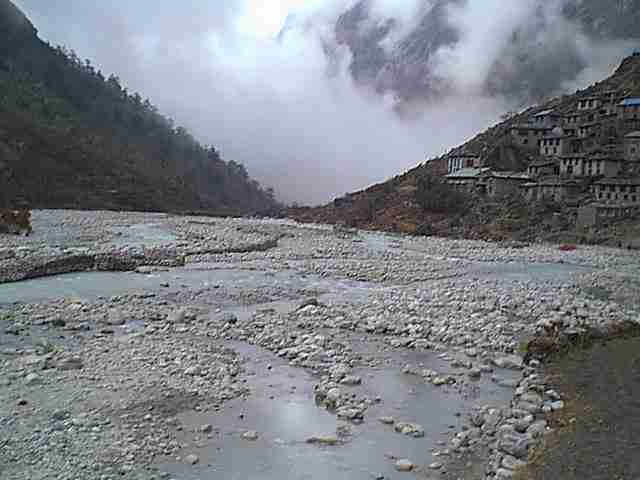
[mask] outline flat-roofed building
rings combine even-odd
[[[635,131],[628,134],[624,137],[624,151],[625,157],[628,161],[635,162],[640,162],[640,131]]]
[[[481,165],[481,157],[476,154],[468,152],[461,152],[457,153],[452,153],[447,156],[447,172],[451,174],[463,169],[472,168],[479,168]]]
[[[557,113],[553,110],[545,110],[535,114],[530,117],[530,123],[536,126],[543,127],[553,127],[561,125],[563,122],[563,116]]]
[[[593,196],[597,202],[607,204],[622,206],[636,206],[640,205],[640,178],[605,178],[595,183],[591,188]]]
[[[497,199],[520,193],[520,185],[530,182],[530,178],[526,172],[493,171],[489,171],[481,174],[476,186],[478,193],[494,199]]]
[[[544,156],[560,156],[572,153],[575,137],[570,136],[562,134],[558,135],[553,134],[545,137],[539,140],[540,154]]]
[[[640,97],[630,97],[626,98],[619,103],[617,107],[618,117],[619,120],[640,120]]]
[[[577,108],[581,111],[591,110],[595,110],[599,108],[602,102],[599,97],[594,96],[590,96],[579,99]]]
[[[531,124],[523,124],[519,125],[514,125],[509,129],[511,137],[516,144],[521,147],[531,149],[539,149],[539,140],[546,136],[550,135],[553,129],[552,127],[539,126]]]
[[[533,202],[549,201],[556,202],[560,202],[577,198],[582,191],[582,187],[577,181],[565,181],[555,178],[541,180],[537,182],[523,183],[520,188],[526,200]]]
[[[557,158],[542,158],[533,162],[528,166],[527,171],[528,176],[533,179],[559,174],[559,164]]]
[[[470,193],[475,192],[476,185],[481,175],[491,170],[488,168],[463,168],[452,173],[446,176],[447,182],[448,183],[458,189]]]

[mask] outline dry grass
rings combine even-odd
[[[586,350],[583,345],[575,345],[568,351],[556,354],[548,365],[546,376],[546,383],[562,393],[565,406],[563,410],[549,414],[546,418],[552,431],[545,436],[541,443],[531,450],[527,465],[516,472],[514,478],[518,480],[546,480],[552,479],[573,480],[601,480],[639,478],[635,476],[640,470],[633,441],[629,442],[624,438],[633,438],[638,429],[637,378],[633,364],[639,364],[637,329],[623,324],[610,332],[607,340],[601,342],[591,339],[586,343],[592,346]],[[616,397],[611,397],[612,392],[616,392]]]
[[[0,209],[0,231],[3,226],[7,233],[17,233],[24,232],[28,235],[32,232],[31,219],[31,211],[24,209],[17,210],[7,209]]]

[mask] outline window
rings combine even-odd
[[[611,193],[607,193],[607,199],[610,200],[611,200]]]
[[[633,197],[632,195],[632,200],[634,203],[637,202],[637,197],[635,194]]]

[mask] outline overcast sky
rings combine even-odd
[[[330,38],[338,15],[356,0],[109,0],[14,0],[34,23],[42,39],[74,49],[81,58],[88,58],[107,75],[115,72],[129,89],[149,98],[164,113],[191,130],[200,141],[218,146],[224,158],[245,164],[250,174],[266,185],[275,187],[281,199],[315,204],[386,179],[454,146],[491,124],[512,107],[499,98],[485,98],[476,90],[503,43],[539,4],[557,4],[560,0],[520,0],[505,10],[503,0],[472,1],[452,18],[468,32],[459,49],[444,52],[443,72],[461,85],[459,94],[423,108],[410,121],[396,116],[392,99],[374,95],[354,86],[348,71],[349,51],[340,51],[342,62],[329,76],[323,42]],[[406,27],[414,21],[417,6],[431,0],[373,0],[376,18],[393,18]],[[313,19],[311,30],[301,28],[290,32],[279,42],[276,37],[289,13],[297,14],[296,18]]]

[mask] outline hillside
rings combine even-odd
[[[546,239],[611,240],[612,225],[630,225],[632,232],[640,213],[640,98],[640,52],[625,59],[611,77],[574,94],[558,97],[513,115],[441,157],[432,159],[401,175],[362,191],[349,194],[323,207],[291,209],[290,215],[297,220],[341,224],[353,227],[421,234],[436,234],[471,238],[537,240]]]
[[[239,214],[267,211],[276,207],[272,192],[263,190],[248,174],[244,167],[236,162],[222,160],[214,147],[202,146],[184,128],[174,126],[173,121],[163,116],[149,100],[144,100],[140,94],[127,92],[115,75],[106,77],[87,60],[83,61],[72,51],[62,47],[54,48],[38,38],[36,29],[21,11],[8,0],[0,0],[0,206],[10,207],[27,204],[35,208],[67,208],[161,210],[202,210],[224,214]]]
[[[538,101],[550,92],[560,90],[565,82],[572,82],[586,69],[592,59],[585,51],[583,39],[597,45],[639,39],[640,1],[634,0],[604,2],[600,0],[566,0],[559,11],[554,10],[560,2],[540,2],[540,8],[523,25],[514,25],[515,30],[507,43],[500,47],[483,85],[486,94],[502,95],[527,103]],[[422,2],[417,21],[410,31],[391,42],[400,27],[395,20],[379,21],[372,11],[372,0],[361,0],[340,16],[335,27],[335,41],[348,47],[352,56],[350,68],[353,76],[359,83],[374,86],[379,92],[392,92],[402,99],[428,98],[449,93],[450,84],[433,69],[433,62],[439,52],[458,47],[468,32],[450,22],[449,8],[469,7],[463,0],[436,0],[432,2]],[[477,59],[469,58],[464,61],[474,66]],[[477,55],[478,51],[470,51],[468,55]]]

